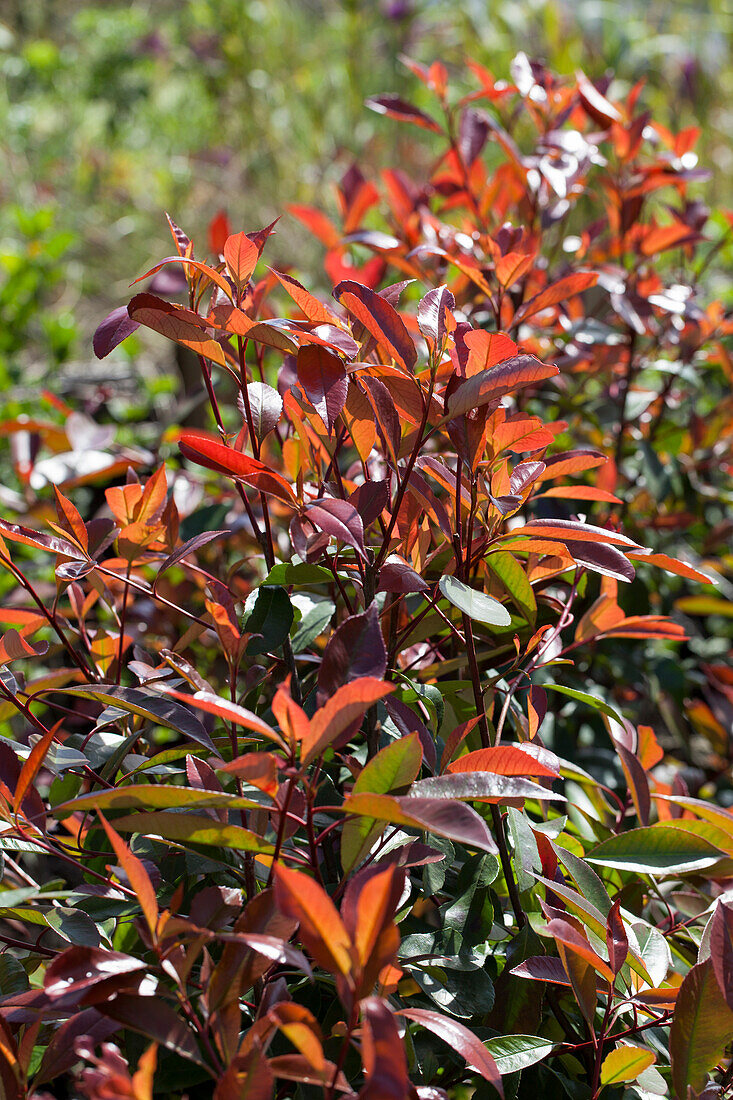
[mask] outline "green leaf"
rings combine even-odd
[[[63,688],[49,688],[37,694],[67,694],[99,702],[107,706],[112,706],[173,730],[213,751],[215,747],[201,722],[185,706],[166,696],[148,689],[124,687],[113,685],[95,684]]]
[[[326,597],[315,600],[309,597],[295,595],[291,598],[293,604],[302,611],[302,617],[291,637],[291,643],[294,654],[302,652],[310,646],[317,637],[325,631],[335,612],[335,603]],[[308,599],[307,609],[303,609],[300,600]]]
[[[0,988],[3,996],[26,992],[29,988],[28,976],[24,968],[16,958],[6,951],[0,955]]]
[[[484,1045],[494,1059],[501,1074],[504,1075],[517,1072],[541,1061],[553,1051],[556,1045],[550,1040],[541,1036],[523,1035],[510,1035],[497,1037],[485,1041]]]
[[[291,586],[316,584],[333,582],[333,575],[329,570],[322,566],[305,562],[299,563],[278,563],[274,565],[263,582],[264,586]]]
[[[422,761],[422,750],[417,732],[392,742],[380,751],[367,763],[354,784],[353,794],[368,792],[382,794],[409,787],[419,772]],[[369,850],[384,829],[384,824],[367,817],[352,817],[345,822],[341,842],[341,857],[343,869],[347,872],[368,854]]]
[[[485,560],[492,572],[499,578],[519,610],[528,620],[532,625],[536,621],[537,607],[535,595],[522,565],[507,551],[488,554]]]
[[[99,947],[101,943],[99,932],[95,923],[87,913],[80,909],[59,906],[50,909],[44,915],[48,926],[58,933],[62,938],[73,944]]]
[[[124,810],[128,809],[157,810],[180,808],[202,809],[216,807],[260,809],[260,803],[247,798],[221,792],[189,788],[146,784],[138,784],[111,789],[94,791],[58,805],[55,809],[55,815],[93,809],[100,810]]]
[[[725,855],[702,835],[702,822],[700,832],[689,832],[664,823],[659,823],[648,827],[633,829],[610,838],[599,845],[586,857],[589,862],[619,869],[648,874],[683,874],[706,869],[713,865]]]
[[[674,1094],[681,1100],[686,1100],[688,1085],[698,1094],[704,1087],[708,1074],[719,1061],[733,1034],[733,1011],[728,1007],[717,982],[711,959],[691,967],[683,982],[677,997],[669,1044]]]
[[[287,593],[281,586],[262,585],[257,589],[251,609],[249,598],[245,609],[250,611],[245,623],[245,630],[249,633],[263,636],[259,638],[254,638],[249,642],[246,652],[248,656],[254,656],[278,649],[283,643],[288,635],[293,622],[294,611]]]
[[[442,595],[451,603],[470,618],[488,625],[500,627],[508,627],[511,623],[511,616],[503,604],[481,592],[471,588],[453,576],[441,576],[439,586]]]
[[[612,708],[604,701],[589,693],[570,688],[563,685],[553,684],[543,684],[542,686],[547,690],[558,692],[585,704],[603,713],[617,722],[623,725],[623,720],[619,713]]]
[[[275,848],[256,834],[242,827],[219,823],[209,816],[175,813],[162,812],[142,813],[114,819],[114,827],[118,832],[137,833],[146,836],[158,836],[164,839],[185,843],[193,843],[243,851],[252,851],[264,854],[272,854]]]

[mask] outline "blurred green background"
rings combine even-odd
[[[696,124],[702,128],[701,163],[714,171],[704,195],[708,204],[733,205],[733,68],[730,51],[733,1],[639,0],[311,0],[133,0],[86,3],[76,0],[5,0],[0,7],[0,384],[6,409],[21,407],[41,380],[54,378],[56,392],[72,391],[78,380],[109,369],[102,363],[92,367],[91,334],[107,310],[123,302],[131,278],[171,250],[164,209],[199,241],[213,213],[225,207],[235,228],[255,229],[274,219],[289,201],[331,206],[331,186],[355,156],[375,170],[404,151],[405,130],[363,108],[365,96],[390,90],[419,100],[422,88],[397,59],[401,53],[427,63],[439,58],[456,69],[470,55],[501,77],[520,48],[564,74],[581,68],[593,77],[614,70],[620,91],[642,78],[647,82],[646,102],[657,120],[674,127]],[[320,249],[291,218],[267,251],[271,262],[290,262],[318,281]],[[430,140],[410,137],[412,157],[430,157]],[[127,354],[140,355],[133,339]]]

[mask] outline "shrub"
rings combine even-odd
[[[472,101],[447,113],[450,149],[429,189],[459,219],[454,231],[393,172],[405,241],[362,226],[376,192],[356,171],[344,185],[345,237],[312,212],[300,212],[328,241],[336,305],[317,299],[289,272],[264,269],[260,256],[273,229],[232,233],[220,217],[211,226],[212,263],[197,260],[187,234],[170,222],[176,252],[143,276],[154,281],[99,326],[94,349],[102,357],[142,324],[197,356],[214,428],[163,432],[159,457],[112,443],[112,431],[56,403],[56,421],[12,424],[24,492],[16,522],[0,520],[0,560],[13,585],[2,621],[0,694],[13,737],[0,742],[4,849],[2,1083],[9,1098],[69,1087],[89,1096],[359,1097],[564,1096],[695,1094],[730,1079],[732,909],[726,891],[733,853],[733,815],[686,786],[684,761],[663,748],[669,731],[646,722],[637,680],[613,684],[596,650],[651,639],[670,663],[686,630],[655,607],[624,611],[617,586],[632,584],[637,566],[706,584],[708,575],[646,543],[652,515],[632,460],[657,419],[666,432],[690,369],[669,372],[647,423],[630,415],[647,339],[671,340],[661,304],[640,307],[641,259],[619,325],[632,326],[630,308],[654,330],[614,343],[598,276],[626,270],[612,221],[610,253],[555,270],[540,249],[540,186],[532,216],[530,180],[552,179],[553,159],[528,168],[505,132],[495,128],[513,166],[485,179],[477,157],[489,128]],[[564,84],[519,62],[525,104],[547,143],[563,121],[619,138],[626,113],[581,78]],[[378,107],[436,130],[437,124],[400,101],[379,99]],[[188,305],[169,301],[163,269],[185,274]],[[356,244],[377,252],[365,268],[344,267],[345,250]],[[508,195],[527,224],[522,232],[500,226]],[[433,287],[383,284],[389,264]],[[669,331],[706,326],[686,305]],[[725,667],[708,672],[720,699],[731,695]],[[423,74],[443,98],[443,69]],[[577,212],[594,199],[585,175]],[[484,96],[505,95],[482,73]],[[40,442],[56,453],[36,462]]]

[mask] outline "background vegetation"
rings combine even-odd
[[[366,168],[407,160],[424,163],[426,145],[363,109],[364,98],[385,90],[412,92],[413,79],[398,59],[401,53],[428,64],[438,57],[457,70],[468,55],[499,74],[520,48],[563,74],[581,68],[593,79],[613,70],[620,93],[642,79],[647,82],[646,103],[654,118],[666,125],[702,127],[699,158],[714,173],[704,192],[709,205],[732,204],[733,71],[730,48],[733,14],[729,0],[636,3],[631,0],[513,0],[502,4],[471,0],[450,6],[442,0],[163,0],[93,3],[59,0],[7,0],[0,11],[0,148],[4,166],[0,179],[0,381],[13,386],[11,402],[27,400],[37,379],[55,375],[57,389],[73,393],[91,378],[105,379],[110,369],[90,368],[90,338],[100,316],[123,299],[130,271],[144,270],[167,242],[162,209],[200,238],[214,211],[224,206],[235,224],[266,225],[293,201],[333,206],[332,186],[356,155]],[[141,375],[158,389],[171,384],[159,341],[151,358],[139,360],[135,379],[119,361],[111,376],[133,399]],[[319,249],[291,222],[301,270],[319,271]],[[283,258],[276,236],[271,245],[274,264]]]

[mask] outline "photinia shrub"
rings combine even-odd
[[[688,762],[635,680],[613,682],[600,650],[622,651],[630,665],[654,649],[672,663],[687,635],[652,587],[663,570],[693,591],[679,602],[694,614],[726,602],[707,593],[708,573],[656,546],[648,484],[633,455],[677,430],[689,363],[727,331],[723,311],[710,329],[697,309],[660,307],[640,204],[581,237],[586,272],[569,259],[554,273],[539,231],[562,237],[562,219],[595,202],[582,151],[635,132],[634,102],[616,106],[584,78],[564,83],[518,61],[515,88],[478,73],[483,90],[447,112],[448,151],[430,184],[396,215],[403,238],[362,226],[376,191],[354,172],[344,192],[344,234],[310,211],[300,212],[327,240],[334,299],[322,301],[289,272],[267,268],[261,254],[273,229],[234,234],[221,216],[211,224],[208,262],[169,218],[175,251],[140,278],[153,281],[99,326],[94,350],[102,358],[141,324],[197,357],[211,418],[209,429],[164,429],[155,455],[47,395],[54,417],[10,423],[20,488],[13,517],[0,520],[0,563],[10,579],[0,642],[2,858],[0,1075],[5,1096],[274,1098],[557,1097],[723,1095],[733,1072],[726,1048],[733,1034],[733,812],[692,784]],[[534,163],[473,105],[481,96],[511,111],[508,96],[519,96],[548,150]],[[724,792],[730,754],[705,716],[731,706],[731,676],[722,661],[706,666],[715,691],[696,715],[720,761],[708,780]],[[652,348],[671,365],[645,419],[632,402]],[[433,118],[392,97],[379,97],[377,108],[438,132]],[[649,576],[650,606],[628,610],[621,590],[635,588],[637,567]],[[478,157],[491,132],[509,159],[489,177]],[[607,308],[633,329],[630,308],[650,329],[617,341]],[[596,297],[601,271],[615,270],[617,305]],[[448,104],[442,66],[421,74]],[[365,268],[345,263],[352,246],[376,251]],[[635,225],[635,266],[621,249]],[[709,424],[689,429],[704,449]],[[511,205],[523,227],[502,226]],[[568,210],[554,196],[563,174]],[[387,283],[390,264],[409,280]]]

